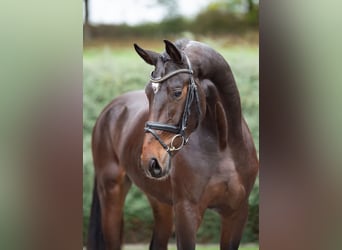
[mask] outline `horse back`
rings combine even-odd
[[[94,127],[92,137],[92,148],[94,164],[96,170],[106,165],[106,162],[116,162],[117,164],[124,165],[128,164],[124,156],[128,150],[132,154],[139,154],[139,144],[141,148],[143,137],[143,133],[137,131],[143,131],[144,122],[147,118],[148,106],[147,100],[143,91],[135,91],[133,92],[129,92],[114,99],[111,103],[106,106],[99,116]],[[131,136],[135,137],[135,143],[129,143]]]

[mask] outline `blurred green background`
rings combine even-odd
[[[191,19],[180,15],[167,16],[158,23],[142,23],[132,26],[125,24],[95,25],[85,19],[84,28],[83,73],[83,200],[83,237],[85,242],[87,238],[93,180],[93,169],[90,145],[92,129],[98,116],[103,108],[114,98],[125,92],[138,89],[144,89],[151,71],[152,67],[144,63],[135,52],[133,48],[133,43],[138,43],[141,47],[159,52],[163,51],[163,39],[175,40],[183,37],[207,43],[223,55],[232,68],[241,96],[243,113],[252,132],[257,149],[259,149],[259,65],[258,30],[258,2],[250,1],[237,1],[212,1],[195,16]],[[152,233],[153,221],[152,212],[145,196],[133,185],[126,199],[125,208],[125,231],[124,236],[125,242],[132,243],[149,242]],[[259,228],[259,182],[258,179],[249,199],[250,203],[249,219],[244,232],[243,242],[258,242]],[[202,243],[219,243],[220,231],[219,217],[215,212],[208,210],[197,235],[197,242]],[[162,6],[169,8],[168,4],[162,1],[156,1]],[[173,235],[171,242],[176,239]],[[178,1],[172,1],[175,5]]]

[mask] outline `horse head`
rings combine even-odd
[[[164,40],[165,44],[165,52],[161,54],[140,48],[137,44],[134,44],[135,50],[145,62],[155,67],[151,74],[151,78],[145,89],[145,92],[149,102],[149,118],[145,125],[145,134],[142,147],[141,160],[141,166],[149,177],[154,178],[162,178],[167,176],[171,168],[171,158],[188,142],[190,134],[195,130],[201,121],[206,106],[205,101],[204,94],[199,85],[197,77],[191,66],[191,60],[183,51],[170,41]]]

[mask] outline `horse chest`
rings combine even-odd
[[[244,186],[241,181],[239,174],[235,170],[230,170],[222,174],[218,174],[212,177],[209,183],[205,193],[203,197],[208,201],[208,207],[215,208],[224,208],[224,209],[228,208],[234,210],[240,207],[241,203],[246,197],[246,191]]]

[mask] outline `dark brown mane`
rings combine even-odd
[[[186,46],[190,41],[189,39],[183,38],[184,39],[180,39],[175,42],[176,47],[181,50],[183,51],[184,50]]]
[[[242,119],[240,97],[233,74],[229,65],[221,55],[208,46],[202,43],[192,41],[185,39],[179,40],[174,44],[187,55],[192,63],[192,66],[200,81],[206,79],[210,80],[216,87],[221,98],[223,106],[226,112],[227,116],[229,129],[231,134],[229,135],[230,140],[241,140],[242,136],[241,119]]]

